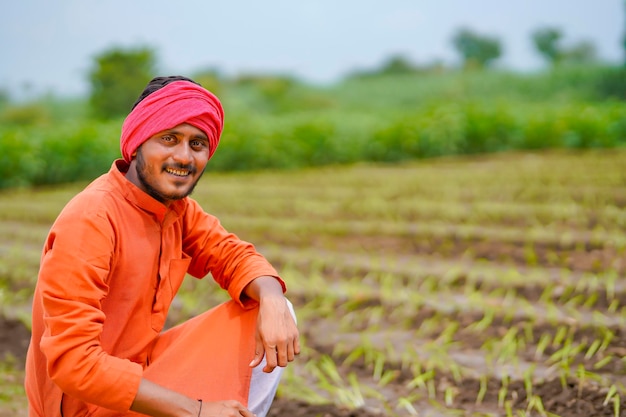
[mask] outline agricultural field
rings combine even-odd
[[[465,416],[504,416],[619,417],[626,413],[626,149],[579,152],[506,153],[483,156],[432,159],[395,164],[366,164],[298,170],[236,173],[207,173],[194,194],[206,209],[218,216],[229,230],[250,241],[274,263],[286,281],[299,318],[303,350],[296,362],[288,367],[270,416],[411,416],[432,417]],[[28,343],[29,304],[37,272],[40,249],[47,231],[60,209],[84,184],[42,189],[5,191],[0,194],[0,336],[0,417],[27,415],[22,387],[24,354]],[[187,280],[169,315],[171,326],[225,299],[225,294],[209,280]]]

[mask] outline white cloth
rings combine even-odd
[[[281,378],[285,368],[277,367],[270,373],[263,372],[266,362],[265,356],[261,363],[253,369],[251,379],[248,400],[248,409],[252,411],[258,417],[265,417],[267,414],[272,404]],[[297,321],[292,303],[287,300],[288,305],[294,320]]]

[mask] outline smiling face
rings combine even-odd
[[[196,127],[185,123],[158,133],[146,141],[137,149],[136,157],[132,159],[126,178],[154,198],[167,205],[172,201],[184,198],[191,193],[203,173],[209,158],[209,140],[205,133]]]

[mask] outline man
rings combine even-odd
[[[223,126],[223,110],[218,98],[190,79],[177,76],[156,78],[150,82],[122,125],[121,148],[123,159],[115,160],[109,172],[97,179],[67,204],[53,225],[44,246],[33,304],[32,337],[27,357],[25,384],[31,416],[124,416],[139,413],[154,416],[265,416],[273,399],[282,369],[300,352],[297,327],[291,306],[284,296],[285,285],[273,267],[252,246],[226,231],[216,218],[204,212],[189,196],[217,147]],[[172,329],[162,332],[169,306],[187,273],[200,279],[208,274],[231,295],[232,299]]]

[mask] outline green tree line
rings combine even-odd
[[[544,72],[524,74],[488,68],[503,53],[497,37],[481,35],[469,29],[460,29],[451,40],[463,62],[462,68],[445,68],[438,64],[417,66],[401,56],[393,56],[379,68],[368,71],[356,71],[332,86],[313,86],[289,76],[253,74],[225,77],[218,70],[209,69],[187,74],[221,97],[226,111],[226,125],[219,150],[208,168],[215,170],[281,169],[365,161],[391,162],[445,155],[463,155],[513,150],[567,148],[575,149],[622,146],[626,140],[626,72],[625,67],[598,63],[590,48],[580,44],[565,48],[561,43],[562,35],[556,28],[543,28],[533,33],[532,38],[537,51],[550,64]],[[61,100],[51,97],[19,105],[13,104],[8,96],[0,94],[1,187],[36,186],[91,179],[108,169],[113,159],[119,157],[119,137],[121,122],[147,81],[159,73],[156,52],[148,46],[127,49],[113,48],[104,51],[95,58],[89,74],[91,93],[88,99]]]

